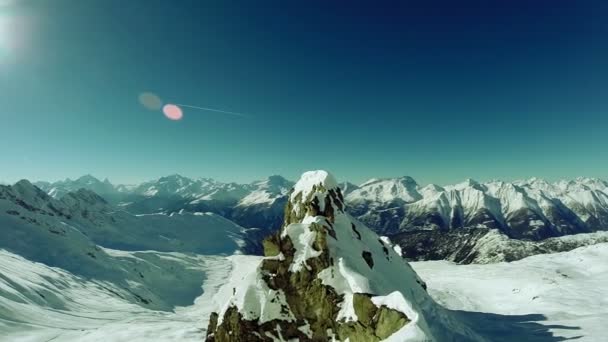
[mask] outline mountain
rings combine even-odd
[[[435,185],[420,187],[409,181],[410,187],[400,187],[396,184],[402,183],[403,178],[382,181],[381,184],[376,179],[363,184],[360,189],[349,194],[347,201],[356,207],[351,211],[355,216],[370,225],[378,232],[389,235],[405,231],[428,230],[446,230],[464,228],[481,228],[498,229],[511,238],[534,240],[541,240],[546,238],[608,229],[608,193],[606,183],[600,180],[584,178],[566,182],[550,183],[536,179],[526,181],[508,182],[497,181],[482,183],[470,180],[454,185],[442,187]],[[375,186],[368,190],[364,190],[368,183]]]
[[[85,175],[75,180],[67,179],[53,183],[45,182],[39,182],[33,183],[54,198],[60,198],[69,192],[76,191],[82,188],[90,190],[102,196],[112,196],[117,194],[118,192],[113,184],[107,179],[101,181],[91,175]]]
[[[394,219],[405,216],[404,205],[418,200],[422,197],[417,191],[418,185],[411,177],[401,177],[393,179],[372,179],[362,184],[347,194],[345,198],[349,205],[349,212],[363,222],[371,227],[377,232],[381,234],[387,234],[399,230],[399,221]]]
[[[343,194],[334,178],[324,170],[304,173],[289,196],[286,208],[283,229],[264,241],[265,258],[239,256],[231,257],[234,269],[228,283],[221,288],[215,298],[216,310],[211,316],[207,333],[207,341],[281,341],[290,340],[311,341],[324,340],[377,341],[478,340],[477,336],[434,302],[426,292],[426,285],[403,259],[372,231],[346,213]]]
[[[445,259],[463,263],[508,260],[514,260],[538,253],[560,252],[595,242],[594,238],[574,243],[553,244],[557,237],[608,230],[608,207],[606,182],[596,179],[580,178],[575,180],[552,183],[537,179],[512,182],[495,181],[482,183],[469,179],[459,184],[442,187],[435,185],[414,188],[410,193],[420,194],[419,200],[410,195],[408,203],[402,195],[384,196],[382,201],[356,201],[359,206],[353,214],[373,227],[380,233],[387,235],[401,247],[406,257],[412,260],[432,260]],[[493,241],[493,245],[486,242]]]
[[[250,191],[248,195],[242,198],[232,210],[229,217],[233,221],[247,227],[262,227],[266,234],[279,229],[282,223],[283,211],[287,201],[287,195],[295,183],[275,175],[261,181],[255,182],[250,185]]]

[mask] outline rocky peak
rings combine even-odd
[[[174,183],[180,186],[182,186],[187,183],[191,183],[193,181],[192,180],[186,177],[182,176],[178,174],[172,174],[174,175],[164,176],[158,179],[158,183],[164,184],[165,183]]]
[[[380,237],[345,213],[342,193],[334,177],[326,171],[313,171],[304,173],[291,192],[285,210],[284,226],[281,231],[264,240],[264,258],[254,267],[241,265],[251,259],[234,258],[235,270],[230,282],[219,291],[217,311],[210,316],[207,341],[267,341],[288,340],[311,341],[348,340],[354,342],[407,339],[426,340],[434,339],[424,317],[423,309],[432,311],[435,305],[426,293],[424,284],[404,260]]]
[[[27,180],[22,180],[11,186],[0,186],[0,200],[7,200],[29,212],[42,214],[52,216],[56,214],[62,214],[62,204],[50,196],[45,192]]]
[[[286,194],[293,185],[293,182],[290,181],[279,175],[273,175],[263,180],[252,183],[252,188],[260,190],[265,190],[271,193],[276,194]]]
[[[344,212],[344,199],[338,184],[332,175],[325,171],[310,171],[303,174],[299,181],[295,184],[286,207],[284,226],[294,223],[301,223],[306,216],[311,217],[322,216],[333,222],[336,211]]]
[[[359,186],[347,181],[346,181],[339,184],[344,196],[346,196],[353,191],[359,189]]]
[[[14,184],[12,187],[15,192],[20,195],[21,198],[26,200],[29,199],[40,199],[45,201],[49,199],[49,197],[46,193],[36,186],[27,180],[23,179]]]
[[[76,182],[86,184],[90,184],[101,183],[98,179],[90,174],[86,174],[88,175],[84,175],[77,179]]]

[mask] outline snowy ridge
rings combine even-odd
[[[443,187],[431,184],[424,187],[412,186],[408,188],[409,196],[405,196],[394,186],[401,178],[389,180],[371,179],[346,197],[346,201],[351,205],[350,213],[380,233],[389,235],[410,230],[448,229],[468,227],[499,229],[507,236],[518,239],[542,240],[546,238],[608,229],[608,202],[607,183],[601,180],[587,178],[551,183],[538,179],[534,179],[511,182],[495,181],[480,183],[470,179],[458,184]]]
[[[405,202],[412,202],[422,198],[418,190],[418,184],[410,177],[399,177],[401,178],[389,179],[371,179],[361,185],[347,195],[346,200],[350,202],[367,201],[384,203],[399,200]]]

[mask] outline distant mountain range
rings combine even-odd
[[[346,182],[340,184],[350,214],[380,234],[387,236],[402,246],[406,257],[414,259],[438,258],[442,255],[421,247],[431,244],[440,236],[443,244],[473,245],[491,231],[510,239],[536,241],[567,235],[608,230],[608,183],[600,179],[582,178],[551,183],[537,178],[512,182],[494,181],[482,183],[470,179],[458,184],[447,186],[429,185],[420,187],[411,176],[385,179],[372,179],[359,185]],[[82,188],[95,192],[112,204],[134,214],[193,212],[212,212],[227,218],[244,227],[259,229],[249,231],[250,239],[254,240],[278,229],[282,225],[284,208],[288,194],[294,183],[280,176],[272,176],[249,184],[225,183],[206,178],[195,179],[173,175],[131,186],[117,185],[88,175],[75,180],[67,180],[53,183],[39,182],[34,184],[54,198]],[[452,257],[456,261],[467,261],[469,257]]]

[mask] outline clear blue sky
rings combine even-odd
[[[117,182],[133,182],[173,173],[245,182],[277,173],[293,179],[307,169],[328,168],[339,178],[358,182],[367,178],[410,175],[422,183],[452,183],[468,177],[483,180],[496,178],[509,179],[537,176],[551,179],[581,176],[607,177],[608,173],[608,5],[607,1],[401,1],[367,4],[319,1],[294,2],[129,0],[49,1],[17,0],[0,8],[0,179],[11,182],[21,178],[56,180],[88,173]],[[143,91],[156,92],[166,103],[180,103],[246,113],[246,118],[185,108],[182,121],[170,121],[159,111],[148,110],[137,101]]]

